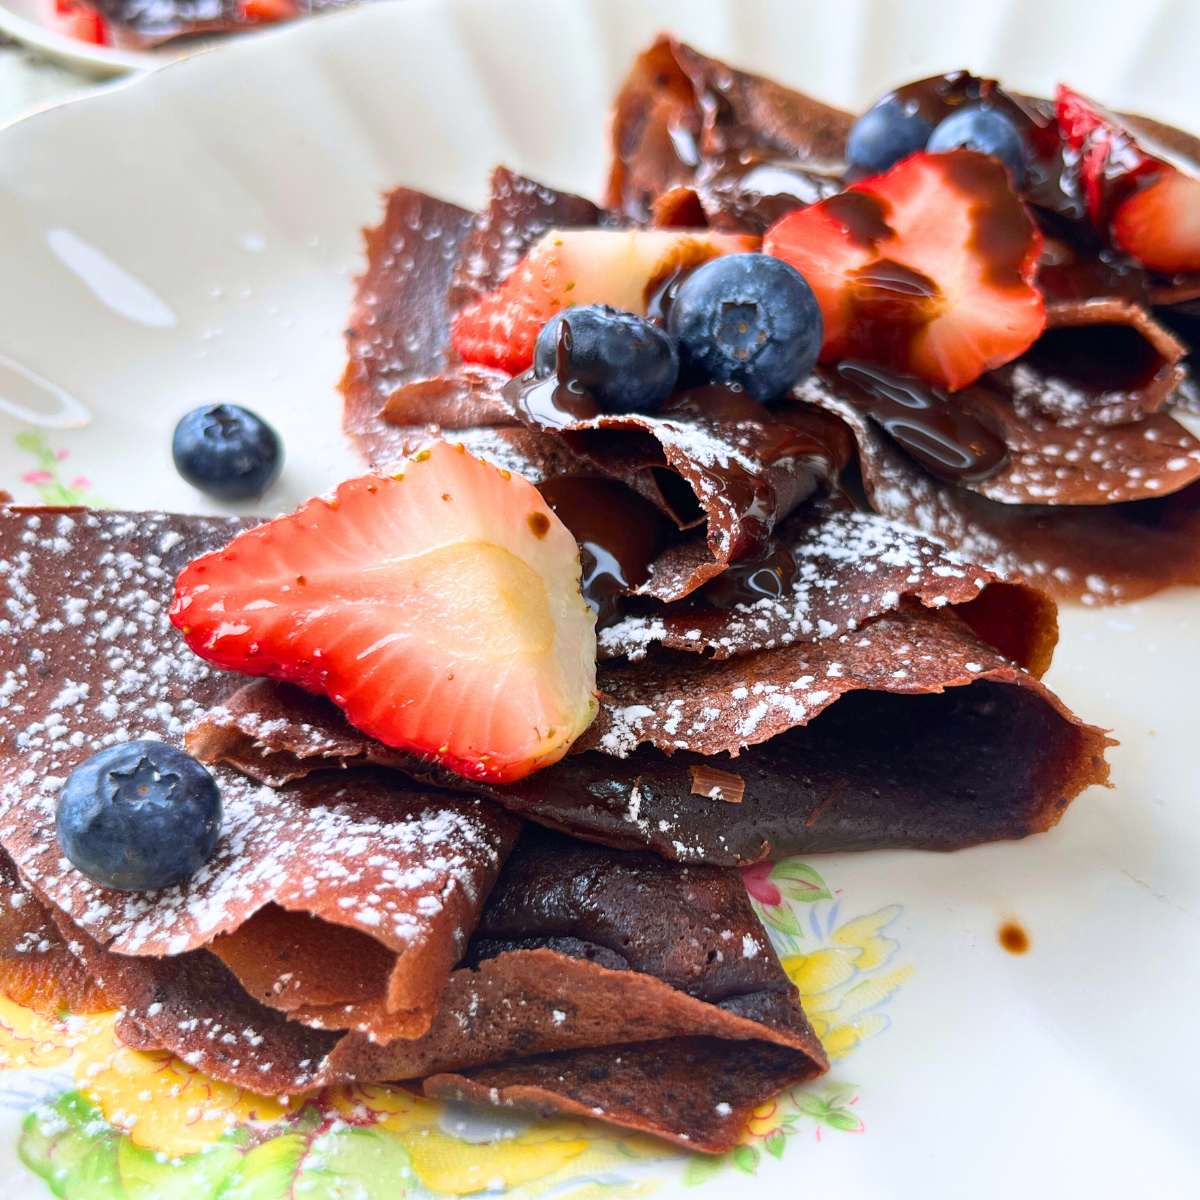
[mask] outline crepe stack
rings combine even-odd
[[[827,1069],[827,1059],[750,904],[736,868],[790,853],[882,847],[954,848],[1047,830],[1086,786],[1106,781],[1106,734],[1075,717],[1040,681],[1058,637],[1054,601],[876,514],[859,511],[837,483],[862,435],[833,405],[728,411],[682,401],[661,414],[547,423],[522,410],[502,373],[462,365],[448,346],[450,314],[504,276],[542,231],[646,217],[631,200],[621,216],[499,170],[489,207],[477,215],[404,188],[389,196],[383,223],[367,235],[368,264],[350,317],[345,427],[369,463],[381,470],[435,438],[450,439],[537,483],[588,552],[583,521],[616,511],[634,532],[630,574],[592,594],[600,613],[599,717],[562,761],[511,784],[472,781],[365,736],[330,702],[283,683],[215,671],[190,652],[166,618],[176,576],[187,563],[253,523],[242,519],[61,509],[0,508],[0,821],[3,957],[33,956],[76,985],[98,988],[122,1008],[120,1035],[135,1047],[168,1049],[217,1079],[283,1095],[344,1081],[400,1081],[429,1095],[592,1117],[712,1153],[733,1147],[756,1104]],[[213,859],[187,883],[158,893],[115,893],[88,880],[61,855],[53,830],[56,797],[69,771],[103,745],[159,737],[210,763],[225,802],[224,834]],[[617,178],[644,178],[635,146]],[[766,593],[753,580],[765,567],[779,585]]]

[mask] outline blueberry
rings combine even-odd
[[[603,412],[651,412],[661,407],[674,390],[678,374],[678,355],[673,341],[659,328],[640,316],[602,304],[566,308],[543,326],[537,341],[534,360],[534,375],[545,379],[556,369],[560,329],[565,321],[570,334],[565,346],[567,377],[589,392]]]
[[[942,152],[960,148],[966,148],[997,157],[1008,169],[1015,187],[1021,186],[1025,175],[1025,150],[1022,136],[1013,121],[1000,110],[976,104],[961,106],[938,124],[929,139],[927,148],[932,152]]]
[[[913,101],[905,101],[893,94],[886,95],[856,120],[847,138],[846,158],[849,165],[863,172],[877,173],[886,170],[905,157],[924,148],[934,128],[932,123],[920,113]]]
[[[71,773],[60,794],[56,814],[57,837],[65,855],[81,872],[104,886],[127,891],[158,889],[179,883],[193,876],[211,857],[219,837],[222,807],[218,787],[212,775],[198,762],[184,752],[157,741],[143,740],[118,744],[94,754]]]
[[[278,435],[273,428],[251,411],[237,405],[214,404],[192,410],[179,421],[173,434],[172,449],[176,469],[189,483],[210,495],[223,500],[247,499],[261,495],[278,476],[282,462],[282,446]]]
[[[715,258],[695,269],[679,286],[668,314],[668,330],[678,339],[682,377],[689,386],[707,382],[740,385],[752,398],[765,403],[778,397],[812,370],[823,342],[823,323],[818,303],[807,281],[792,266],[770,255],[746,253]]]

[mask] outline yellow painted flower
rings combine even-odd
[[[894,905],[842,923],[829,933],[827,944],[810,952],[796,952],[782,958],[784,969],[798,988],[808,1017],[831,1059],[842,1058],[863,1041],[887,1027],[887,1018],[875,1010],[884,1004],[912,973],[907,965],[883,971],[899,946],[883,932],[900,915],[900,908]]]
[[[320,1098],[330,1109],[349,1121],[366,1122],[397,1134],[408,1154],[414,1175],[430,1192],[458,1195],[503,1188],[533,1197],[552,1183],[610,1169],[617,1160],[662,1158],[664,1147],[648,1138],[615,1139],[598,1126],[581,1121],[562,1119],[542,1121],[514,1132],[497,1126],[496,1131],[476,1131],[464,1137],[446,1124],[444,1106],[395,1087],[359,1085],[334,1089]]]
[[[74,1016],[52,1017],[40,1015],[0,994],[0,1069],[43,1068],[61,1065],[69,1060],[79,1042],[90,1037],[95,1027],[104,1024],[108,1018],[92,1016]]]
[[[229,1129],[240,1124],[277,1121],[290,1110],[276,1098],[263,1097],[211,1079],[166,1052],[139,1052],[125,1047],[116,1036],[114,1014],[97,1021],[87,1038],[78,1044],[71,1065],[80,1088],[114,1126],[128,1132],[134,1144],[175,1157],[192,1154],[212,1144]]]

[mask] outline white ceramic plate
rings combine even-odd
[[[126,506],[206,508],[172,472],[166,447],[175,418],[199,402],[235,398],[263,412],[284,432],[289,464],[270,502],[281,509],[357,469],[339,434],[335,387],[362,226],[376,219],[382,190],[403,181],[473,204],[497,160],[593,194],[603,174],[605,109],[633,53],[663,26],[714,52],[843,103],[859,105],[891,83],[962,64],[1044,92],[1060,75],[1116,104],[1200,126],[1200,7],[1184,3],[958,4],[636,3],[632,0],[409,0],[237,42],[98,97],[35,116],[0,135],[0,483],[24,499],[82,496]],[[426,1108],[382,1111],[387,1139],[333,1171],[325,1144],[278,1140],[232,1183],[170,1174],[162,1162],[209,1144],[209,1120],[251,1121],[246,1100],[219,1089],[197,1105],[146,1088],[141,1056],[95,1057],[104,1023],[35,1022],[0,1004],[0,1057],[31,1069],[0,1073],[0,1194],[19,1200],[49,1194],[18,1162],[19,1154],[52,1177],[65,1200],[284,1196],[298,1180],[324,1196],[440,1196],[513,1186],[520,1195],[760,1194],[767,1200],[813,1197],[1200,1195],[1200,1145],[1194,1115],[1200,983],[1200,766],[1193,750],[1200,643],[1195,594],[1181,591],[1120,610],[1067,610],[1052,683],[1085,716],[1118,731],[1113,790],[1085,794],[1054,833],[948,856],[881,852],[789,864],[794,900],[771,906],[787,961],[840,1057],[830,1078],[759,1117],[753,1143],[714,1173],[582,1125],[520,1126]],[[19,1124],[34,1099],[82,1087],[99,1106],[58,1123],[53,1145]],[[1031,950],[1018,958],[999,947],[996,930],[1012,918],[1030,932]]]
[[[46,57],[92,78],[101,79],[121,75],[131,71],[148,69],[194,51],[195,47],[184,50],[168,48],[151,51],[124,50],[113,47],[92,45],[57,29],[48,18],[52,0],[0,0],[0,32],[24,43]]]

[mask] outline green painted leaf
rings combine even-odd
[[[755,903],[756,910],[761,920],[770,927],[789,937],[798,938],[803,937],[803,931],[795,914],[789,906],[766,906]]]
[[[775,1131],[765,1140],[764,1147],[767,1152],[776,1158],[782,1158],[786,1149],[787,1141],[787,1137],[782,1131]]]
[[[308,1148],[308,1140],[303,1135],[291,1133],[264,1142],[244,1156],[217,1192],[217,1200],[286,1200],[290,1197],[298,1170]]]
[[[202,1153],[172,1161],[136,1145],[129,1137],[107,1123],[101,1111],[76,1091],[60,1096],[51,1106],[31,1112],[24,1123],[18,1150],[23,1162],[46,1182],[54,1194],[62,1200],[211,1200],[222,1181],[242,1157],[235,1137],[227,1137]]]
[[[729,1163],[730,1159],[729,1155],[711,1156],[693,1155],[690,1159],[684,1172],[683,1181],[686,1186],[698,1186],[706,1183],[725,1168]]]
[[[108,1126],[99,1110],[77,1092],[67,1092],[49,1106],[41,1106],[30,1112],[23,1123],[18,1152],[23,1163],[46,1182],[53,1194],[63,1200],[125,1200],[120,1184],[116,1161],[116,1142],[119,1135]]]
[[[731,1153],[732,1162],[738,1169],[748,1174],[754,1174],[757,1170],[760,1159],[759,1151],[750,1145],[738,1145]]]
[[[56,462],[55,457],[46,444],[42,434],[32,431],[23,431],[15,436],[15,443],[22,450],[35,456],[43,467],[48,467]]]
[[[353,1128],[323,1135],[314,1140],[294,1185],[294,1193],[305,1200],[399,1200],[408,1195],[413,1178],[409,1157],[400,1139],[385,1129]]]
[[[836,1129],[849,1132],[858,1132],[862,1127],[862,1122],[854,1113],[844,1109],[836,1109],[829,1112],[824,1119],[826,1124]]]
[[[828,899],[832,899],[832,894],[821,876],[812,868],[804,863],[794,859],[786,859],[775,865],[770,874],[769,878],[786,897],[794,901],[809,902]]]
[[[822,1122],[828,1114],[829,1107],[825,1100],[814,1094],[806,1092],[799,1092],[794,1095],[793,1100],[798,1110],[805,1115]]]
[[[824,1094],[825,1103],[830,1107],[841,1107],[846,1105],[858,1091],[858,1084],[838,1084],[827,1089]]]
[[[122,1194],[130,1200],[209,1200],[242,1159],[242,1152],[232,1139],[224,1139],[201,1152],[181,1159],[171,1159],[138,1146],[129,1137],[122,1137],[117,1144],[117,1167],[124,1190]]]

